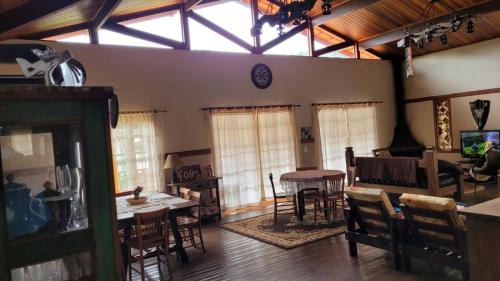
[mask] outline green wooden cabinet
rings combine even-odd
[[[116,216],[111,154],[108,101],[112,94],[112,88],[92,87],[75,88],[69,87],[15,86],[0,86],[0,172],[2,179],[0,186],[0,281],[71,280],[120,280],[116,252],[116,245],[114,223]]]

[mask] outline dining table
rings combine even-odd
[[[169,207],[168,218],[175,241],[175,246],[167,250],[170,252],[178,252],[181,263],[188,263],[189,261],[188,255],[183,247],[183,239],[179,230],[177,222],[177,217],[191,213],[191,208],[199,206],[199,204],[195,202],[163,193],[148,193],[144,192],[140,194],[148,199],[140,204],[129,204],[126,199],[133,198],[133,195],[121,196],[116,198],[118,228],[123,230],[124,234],[124,239],[128,241],[131,237],[132,232],[132,228],[135,222],[134,217],[134,212],[140,210],[148,208],[154,208]],[[128,264],[128,256],[126,250],[126,246],[122,244],[122,252],[124,267],[126,268]]]
[[[323,189],[325,177],[330,176],[336,176],[345,173],[340,170],[324,170],[309,170],[297,171],[285,173],[280,176],[280,183],[283,189],[286,196],[292,197],[297,194],[298,214],[298,220],[303,220],[305,213],[304,191],[312,189]]]

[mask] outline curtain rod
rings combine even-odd
[[[381,101],[366,101],[362,102],[353,102],[335,103],[311,103],[311,106],[322,105],[343,105],[360,104],[367,104],[371,103],[373,104],[377,104],[384,103]]]
[[[212,107],[202,108],[203,111],[211,110],[230,109],[247,109],[266,108],[272,108],[277,107],[275,108],[286,107],[301,107],[301,105],[297,105],[289,104],[287,105],[273,105],[255,106],[237,106],[219,107]]]
[[[119,114],[134,114],[151,113],[160,113],[167,112],[167,110],[145,110],[141,111],[120,111]]]

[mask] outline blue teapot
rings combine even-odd
[[[7,182],[4,186],[5,194],[7,222],[8,236],[10,240],[18,237],[36,232],[46,225],[51,219],[50,212],[45,202],[39,198],[31,198],[31,191],[26,184],[18,183],[14,182],[14,175],[10,174],[6,176]]]

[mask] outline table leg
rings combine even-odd
[[[219,222],[222,219],[221,214],[222,211],[221,210],[220,199],[219,194],[219,190],[218,181],[217,184],[215,188],[216,190],[216,197],[218,209],[219,213],[218,214]]]
[[[179,254],[180,259],[181,263],[189,263],[189,258],[184,248],[183,247],[183,240],[178,227],[177,221],[177,217],[182,214],[179,213],[174,210],[170,211],[169,212],[168,217],[173,235],[175,240],[175,245],[174,247],[169,249],[169,252],[178,252]]]
[[[304,195],[303,191],[299,191],[297,195],[297,199],[298,207],[299,216],[298,218],[301,222],[303,219],[303,217],[305,213],[305,208]]]

